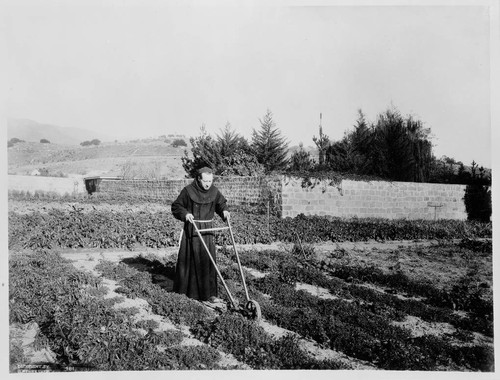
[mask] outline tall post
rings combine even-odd
[[[319,135],[319,140],[321,145],[323,145],[322,142],[323,138],[322,125],[322,114],[320,111]],[[319,149],[319,164],[322,165],[324,164],[324,153],[323,146],[320,146]]]
[[[322,129],[322,113],[320,113],[319,135],[318,139],[314,136],[313,135],[313,140],[317,146],[318,147],[319,155],[319,165],[322,166],[325,162],[325,158],[327,147],[328,149],[329,140],[328,136],[324,135]]]

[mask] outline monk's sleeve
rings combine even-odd
[[[219,191],[216,197],[215,203],[216,201],[215,209],[216,213],[225,221],[224,217],[223,212],[224,211],[228,210],[227,201],[220,191]]]
[[[176,200],[172,203],[171,210],[174,217],[184,222],[186,221],[186,216],[189,212],[187,208],[188,206],[188,200],[189,196],[186,189],[184,188],[179,195]]]

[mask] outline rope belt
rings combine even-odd
[[[212,223],[213,221],[213,219],[209,220],[194,220],[195,223]],[[185,230],[181,229],[179,239],[179,250],[180,248],[180,247],[184,231]],[[201,232],[207,232],[216,230],[220,230],[216,228],[214,229],[206,229],[198,230]],[[226,229],[225,227],[224,229]]]

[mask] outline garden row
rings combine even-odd
[[[253,368],[281,369],[286,368],[345,368],[342,364],[332,361],[316,360],[306,355],[295,337],[289,335],[277,340],[270,337],[261,327],[237,314],[227,313],[213,320],[200,304],[181,295],[167,292],[153,282],[152,273],[167,273],[173,269],[175,258],[166,262],[140,257],[117,264],[102,261],[96,268],[106,277],[118,281],[121,287],[115,290],[129,297],[139,297],[148,301],[154,313],[168,317],[173,323],[188,325],[195,336],[209,345],[198,347],[181,346],[182,337],[177,330],[159,333],[151,330],[145,335],[137,332],[138,324],[132,321],[130,313],[111,308],[118,300],[101,298],[106,292],[100,279],[78,271],[53,251],[40,250],[29,253],[13,253],[10,260],[10,323],[36,321],[41,328],[38,344],[48,344],[57,355],[61,370],[69,366],[86,370],[169,369],[217,368],[218,350],[230,353]],[[460,316],[451,311],[445,293],[439,302],[439,289],[413,281],[401,274],[397,278],[373,268],[352,267],[351,271],[342,272],[336,267],[315,266],[296,255],[277,251],[245,251],[240,256],[245,266],[269,273],[263,278],[255,278],[247,273],[247,283],[252,298],[259,301],[265,320],[315,341],[326,348],[334,349],[356,358],[368,361],[382,369],[414,370],[461,369],[492,371],[493,353],[491,347],[473,345],[473,330],[492,336],[492,305],[486,302],[472,306],[470,301],[457,302],[469,309],[468,316]],[[456,333],[448,337],[425,336],[413,338],[409,331],[393,324],[409,315],[419,316],[422,320],[452,323],[456,328]],[[245,299],[237,267],[227,252],[221,251],[219,261],[231,291],[239,299]],[[381,294],[358,284],[368,279],[376,283],[389,285],[394,289],[428,296],[420,302],[413,299],[402,300],[391,294]],[[323,300],[295,288],[297,281],[324,287],[339,298],[332,300]],[[457,301],[461,298],[477,300],[472,288],[466,293],[449,293]],[[131,267],[135,264],[149,270],[141,272]],[[225,292],[220,288],[220,294],[225,298]]]
[[[253,368],[268,369],[289,369],[293,368],[312,369],[340,369],[346,366],[330,360],[317,360],[308,356],[299,346],[296,338],[288,335],[276,340],[267,334],[262,328],[238,314],[227,314],[213,321],[206,309],[199,303],[177,294],[169,293],[152,283],[151,274],[136,271],[124,264],[99,263],[98,268],[105,276],[119,281],[122,287],[117,290],[126,296],[145,298],[150,304],[154,313],[165,316],[177,325],[188,324],[198,337],[208,339],[210,344],[198,346],[182,346],[182,333],[178,330],[155,332],[153,323],[135,323],[132,318],[134,311],[112,308],[120,300],[102,298],[107,291],[102,285],[101,279],[77,270],[56,253],[42,250],[29,253],[18,253],[12,256],[10,262],[10,324],[36,322],[41,328],[35,342],[37,347],[48,346],[57,356],[56,370],[141,370],[176,369],[219,369],[220,350],[230,353]],[[23,363],[23,358],[12,356],[20,351],[11,348],[11,366]],[[146,334],[140,332],[140,327],[149,330]]]
[[[107,291],[102,285],[101,280],[86,273],[80,272],[54,252],[46,251],[39,251],[26,254],[16,254],[11,257],[9,263],[9,316],[10,324],[36,322],[41,329],[35,340],[35,348],[48,347],[57,355],[57,362],[52,366],[54,370],[117,370],[215,368],[219,355],[216,350],[204,346],[190,347],[179,345],[183,338],[179,330],[171,330],[160,332],[149,331],[146,335],[139,333],[140,324],[134,323],[131,317],[134,311],[125,309],[114,309],[113,305],[121,300],[102,298]],[[22,355],[15,356],[16,351],[11,340],[11,369],[24,364],[25,360]]]
[[[46,202],[48,201],[61,203],[61,205],[66,204],[69,202],[76,202],[84,204],[101,204],[106,203],[112,205],[122,205],[135,206],[138,204],[145,204],[158,203],[164,205],[166,201],[162,200],[152,199],[148,196],[130,192],[131,193],[106,193],[94,192],[91,196],[86,193],[67,193],[63,194],[53,191],[36,190],[32,191],[26,190],[9,190],[8,193],[9,200],[26,201],[41,201]]]
[[[321,346],[339,351],[358,359],[368,361],[380,369],[401,370],[435,370],[446,369],[491,371],[493,363],[493,350],[487,346],[473,345],[473,330],[492,335],[491,304],[486,303],[483,308],[488,309],[489,315],[471,312],[469,316],[460,316],[448,308],[434,306],[431,301],[402,300],[391,294],[382,295],[375,291],[352,283],[347,283],[340,278],[324,275],[322,271],[295,257],[279,251],[248,251],[241,254],[243,265],[269,273],[263,278],[255,278],[247,272],[247,283],[251,297],[259,302],[264,317],[267,321],[315,341]],[[214,347],[231,353],[254,368],[267,368],[277,366],[273,361],[276,357],[268,352],[288,352],[282,359],[286,368],[304,368],[304,361],[290,363],[291,358],[303,358],[292,337],[287,338],[287,349],[282,348],[277,351],[261,341],[260,329],[248,321],[228,313],[214,320],[201,319],[178,299],[175,305],[157,306],[164,303],[149,283],[151,273],[164,273],[173,269],[174,261],[163,263],[153,259],[139,258],[127,261],[128,265],[139,264],[143,268],[149,268],[147,273],[135,274],[122,264],[117,265],[108,263],[101,264],[97,267],[105,276],[120,280],[124,294],[148,299],[157,314],[167,315],[174,320],[181,320],[190,326],[195,336]],[[425,321],[450,323],[456,327],[456,334],[442,337],[429,335],[414,338],[409,330],[396,326],[393,322],[401,321],[408,315],[418,316]],[[221,252],[218,259],[231,293],[238,299],[245,299],[237,266],[225,252]],[[298,281],[325,287],[339,299],[322,300],[294,287]],[[395,290],[407,288],[413,281],[401,277],[400,286],[394,286]],[[227,300],[225,292],[220,285],[220,295]],[[354,277],[359,281],[363,277]]]
[[[357,284],[367,280],[367,272],[353,270],[349,275],[355,283],[343,282],[344,273],[337,277],[334,269],[329,277],[321,270],[300,259],[277,251],[242,253],[241,262],[248,267],[269,272],[264,278],[250,279],[248,283],[250,291],[259,302],[264,318],[271,322],[310,338],[327,347],[341,351],[356,358],[368,361],[383,369],[414,370],[435,370],[441,366],[449,368],[455,366],[465,367],[472,370],[490,371],[493,363],[493,351],[491,347],[472,344],[473,331],[493,336],[493,309],[491,301],[484,301],[473,288],[447,292],[413,281],[401,274],[395,279],[390,275],[384,275],[373,268],[374,279],[377,275],[380,283],[390,283],[394,292],[412,289],[414,295],[429,294],[433,296],[419,301],[412,299],[401,299],[391,294],[384,294]],[[393,322],[401,321],[409,315],[431,322],[445,322],[455,326],[456,332],[452,336],[442,337],[427,335],[413,338],[407,329],[396,326]],[[294,287],[298,282],[320,286],[329,290],[337,299],[320,299]],[[450,297],[470,311],[466,317],[448,308]],[[238,281],[238,270],[233,265],[224,270],[224,276]],[[244,297],[242,290],[234,287],[240,298]]]
[[[243,265],[265,272],[273,273],[284,282],[292,284],[300,282],[325,288],[332,294],[343,299],[359,299],[379,309],[381,304],[391,308],[391,316],[396,317],[402,313],[417,316],[429,322],[447,322],[457,327],[479,332],[491,337],[493,336],[493,313],[492,288],[485,282],[479,283],[474,271],[470,271],[446,288],[438,288],[427,281],[411,279],[403,271],[385,272],[371,265],[346,265],[335,262],[317,261],[305,259],[298,251],[294,254],[272,250],[257,252],[245,251],[240,254],[240,259]],[[466,251],[474,256],[491,255],[491,244],[489,253],[478,253],[486,244],[476,245],[474,250],[463,248],[463,241],[457,244],[449,243],[447,248]],[[383,287],[388,293],[378,292],[361,285],[365,283],[374,284]],[[436,247],[431,252],[438,256],[444,247]],[[468,317],[459,316],[458,311],[468,312]],[[406,294],[403,299],[392,294]]]
[[[102,211],[80,212],[76,210],[67,210],[53,209],[46,213],[36,212],[28,214],[9,213],[9,248],[72,248],[76,247],[101,248],[131,248],[135,246],[153,247],[158,248],[177,245],[182,223],[177,220],[168,212],[116,212]],[[492,233],[491,223],[447,220],[433,221],[415,220],[417,221],[376,219],[346,219],[299,215],[294,218],[280,219],[272,216],[269,220],[264,215],[242,213],[233,213],[232,222],[235,233],[236,243],[246,244],[250,243],[295,242],[299,239],[303,241],[312,243],[334,241],[345,241],[439,239],[490,238]],[[217,236],[217,243],[222,245],[228,237]]]

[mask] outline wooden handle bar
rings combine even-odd
[[[202,229],[198,229],[199,232],[216,231],[225,230],[229,229],[229,227],[220,227],[218,228],[212,228]]]

